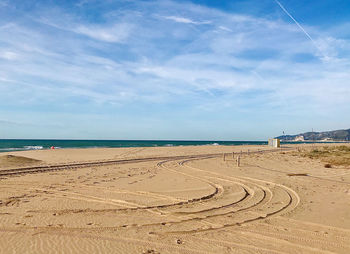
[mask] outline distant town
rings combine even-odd
[[[332,131],[316,132],[309,132],[293,135],[284,135],[276,137],[282,141],[350,141],[350,129],[346,129],[348,130],[336,130]]]

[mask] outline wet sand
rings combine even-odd
[[[203,146],[142,148],[86,149],[69,149],[4,153],[0,156],[10,155],[11,163],[6,163],[6,157],[0,163],[0,253],[294,253],[350,253],[350,169],[345,167],[326,168],[320,161],[294,156],[290,152],[297,147],[291,145],[287,150],[274,149],[263,146]],[[237,165],[236,159],[242,150],[241,165]],[[18,156],[32,159],[22,159]]]

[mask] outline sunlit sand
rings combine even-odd
[[[291,145],[282,149],[272,149],[266,146],[207,146],[99,149],[71,149],[32,151],[0,154],[0,253],[292,253],[350,253],[350,169],[345,166],[325,167],[322,161],[295,155],[296,146]],[[310,150],[313,144],[301,146]],[[236,163],[240,155],[240,166]]]

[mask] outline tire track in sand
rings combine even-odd
[[[285,186],[261,180],[254,179],[250,178],[240,178],[248,182],[252,183],[256,186],[263,187],[260,185],[256,185],[255,181],[270,185],[273,185],[283,190],[287,197],[287,204],[284,205],[275,210],[261,215],[262,210],[259,211],[258,215],[253,218],[248,219],[244,220],[238,222],[225,224],[218,228],[200,229],[195,229],[184,231],[175,231],[171,233],[195,233],[207,231],[216,230],[220,228],[224,228],[229,227],[240,225],[246,223],[264,219],[270,216],[275,215],[287,210],[289,206],[290,210],[294,209],[298,204],[300,200],[296,192]],[[192,218],[192,220],[207,220],[216,217],[244,211],[246,212],[250,210],[262,202],[262,200],[265,200],[267,195],[266,194],[265,187],[262,191],[264,192],[264,196],[261,201],[256,204],[243,208],[238,211],[231,211],[203,217],[199,218]],[[212,174],[211,179],[215,178],[219,180],[225,179],[226,180],[231,181],[237,184],[237,178],[229,177],[208,171],[200,169],[187,166],[187,167],[199,172]],[[188,162],[193,160],[191,159],[178,163],[183,166],[183,165]],[[272,195],[262,207],[266,206],[271,200],[273,197]],[[225,207],[217,207],[216,210],[221,209]],[[177,169],[176,172],[180,172]]]

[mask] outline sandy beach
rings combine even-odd
[[[294,155],[297,148],[308,149],[323,145],[308,144],[304,145],[287,145],[282,149],[275,149],[265,146],[201,146],[121,148],[68,149],[0,153],[0,253],[195,253],[350,253],[350,168],[343,166],[326,167],[322,161]],[[240,165],[237,165],[237,156],[240,156]]]

